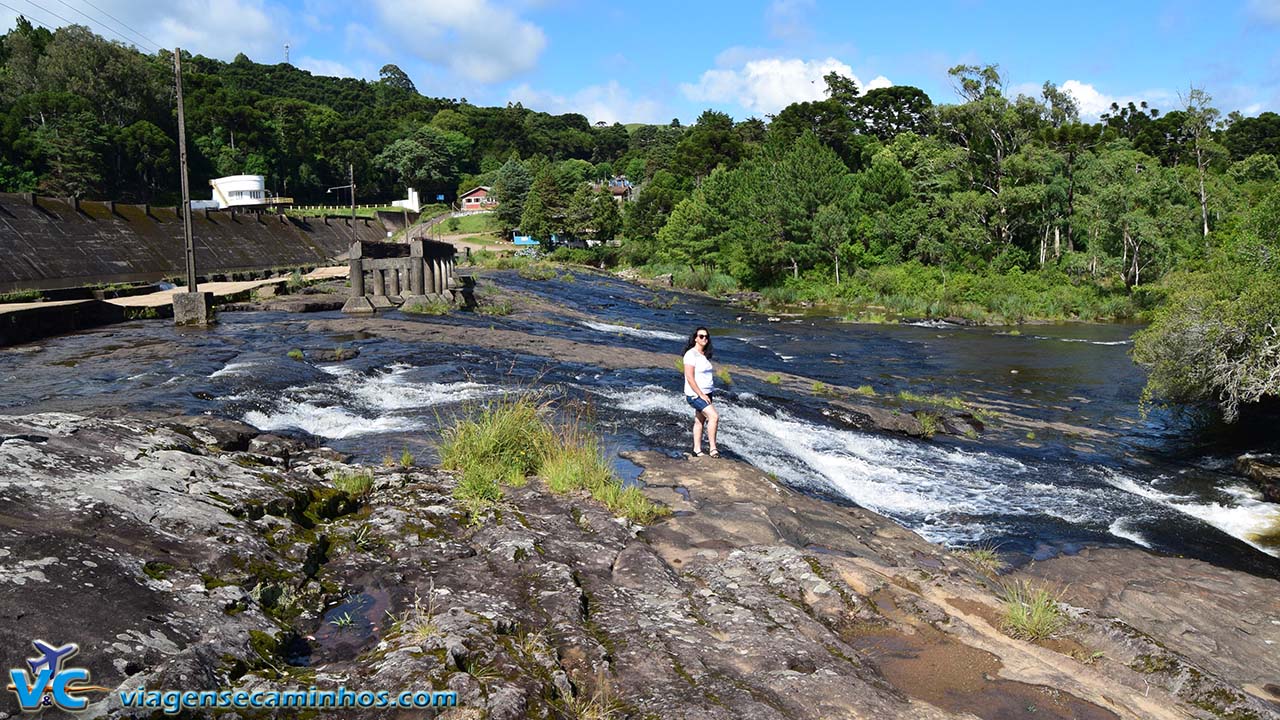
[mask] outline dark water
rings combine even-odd
[[[854,325],[819,316],[770,319],[697,297],[654,293],[614,279],[581,273],[574,282],[536,282],[499,272],[496,280],[590,317],[562,315],[535,322],[461,314],[419,321],[506,328],[586,342],[670,353],[671,368],[607,371],[577,361],[388,339],[308,333],[308,324],[322,315],[229,312],[213,330],[180,331],[164,321],[145,321],[106,328],[0,352],[0,412],[144,410],[226,414],[272,431],[305,434],[373,463],[407,448],[420,458],[432,459],[437,429],[469,404],[517,388],[540,388],[588,404],[610,451],[638,448],[677,453],[687,447],[690,415],[674,365],[686,334],[699,324],[712,328],[717,362],[793,374],[844,386],[870,385],[879,395],[942,393],[1033,421],[1034,426],[998,421],[982,443],[946,438],[928,442],[852,430],[823,414],[821,402],[742,376],[722,403],[721,447],[804,491],[881,511],[932,540],[952,545],[989,545],[1035,558],[1098,544],[1137,545],[1279,576],[1280,506],[1266,504],[1229,472],[1234,453],[1263,446],[1229,447],[1229,436],[1207,435],[1191,419],[1159,412],[1143,419],[1137,401],[1145,377],[1128,356],[1133,325],[1040,325],[1012,329],[898,325]],[[320,366],[287,358],[289,349],[328,350],[340,343],[361,349],[360,358],[340,365]],[[639,470],[620,458],[615,461],[623,477],[634,478]]]

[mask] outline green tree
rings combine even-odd
[[[120,133],[119,144],[126,159],[126,165],[137,181],[129,184],[143,189],[140,199],[150,202],[156,194],[165,192],[170,180],[174,178],[174,151],[177,144],[157,126],[145,120],[141,120],[126,127]]]
[[[676,168],[686,176],[698,180],[706,177],[718,166],[733,167],[743,155],[742,141],[734,131],[732,119],[724,113],[706,109],[699,117],[698,122],[686,132],[677,145],[675,152],[677,160]]]
[[[494,196],[499,203],[495,214],[507,234],[520,225],[526,199],[532,185],[532,175],[518,157],[512,156],[499,170],[493,186]]]
[[[458,133],[438,130],[431,125],[421,127],[408,137],[397,140],[385,148],[374,160],[376,166],[393,173],[403,185],[433,193],[451,188],[457,181],[471,146],[471,139]]]
[[[592,223],[595,239],[602,244],[606,244],[615,240],[622,227],[622,217],[618,207],[618,203],[607,189],[596,193],[592,206]]]
[[[1192,87],[1185,99],[1185,117],[1183,129],[1191,139],[1197,173],[1198,196],[1201,212],[1203,237],[1207,239],[1210,231],[1208,206],[1209,202],[1206,186],[1206,179],[1210,163],[1215,159],[1225,156],[1225,152],[1211,137],[1220,114],[1218,110],[1212,107],[1212,98],[1203,89]]]

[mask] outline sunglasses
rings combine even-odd
[[[700,333],[695,335],[696,340],[697,339],[705,339],[709,337],[706,333]]]

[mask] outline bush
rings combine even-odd
[[[414,314],[440,316],[448,314],[452,308],[450,304],[441,300],[431,300],[427,302],[416,302],[412,304],[403,306],[401,310],[407,313]]]
[[[1067,626],[1067,620],[1059,603],[1059,597],[1046,589],[1037,587],[1027,580],[1012,581],[1002,587],[1001,595],[1005,605],[1003,624],[1004,631],[1013,637],[1029,640],[1040,640],[1047,639]]]
[[[616,514],[645,525],[666,514],[666,509],[651,502],[637,488],[624,488],[601,451],[598,439],[585,431],[578,422],[572,422],[555,429],[543,418],[546,404],[539,404],[533,395],[492,402],[474,411],[445,431],[440,453],[442,466],[463,472],[454,494],[472,515],[495,505],[502,497],[501,484],[522,485],[527,475],[535,471],[544,478],[552,491],[558,493],[585,490]]]
[[[544,281],[554,279],[557,274],[556,269],[551,265],[544,263],[537,263],[529,262],[520,265],[517,269],[517,273],[520,277],[531,280],[540,281]]]
[[[1267,397],[1280,396],[1280,286],[1280,273],[1248,273],[1243,269],[1235,272],[1221,271],[1181,275],[1170,279],[1171,296],[1167,304],[1156,312],[1150,326],[1135,335],[1134,359],[1151,370],[1143,396],[1144,404],[1154,400],[1183,403],[1214,402],[1228,422],[1236,420],[1242,405],[1254,404]]]
[[[350,472],[346,471],[336,471],[330,480],[334,488],[354,497],[362,497],[367,495],[372,489],[374,482],[372,473],[365,471]]]
[[[477,304],[475,311],[481,315],[492,316],[505,316],[510,315],[513,311],[512,303],[508,300],[504,299],[502,300],[490,300]]]
[[[0,293],[0,303],[5,303],[34,302],[42,300],[43,296],[41,292],[37,290],[18,290],[5,293]]]

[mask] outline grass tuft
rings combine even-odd
[[[549,264],[536,262],[520,265],[517,269],[517,274],[521,277],[529,280],[542,281],[551,280],[556,278],[557,274],[555,267]]]
[[[773,373],[765,377],[765,382],[774,385],[781,385],[781,379],[780,375],[776,373]]]
[[[976,569],[986,575],[994,577],[1007,567],[1007,563],[1002,560],[995,548],[987,547],[975,547],[954,552],[957,556],[966,561]]]
[[[512,303],[507,299],[496,301],[489,301],[477,304],[475,311],[481,315],[492,316],[509,316],[514,310]]]
[[[400,309],[404,312],[412,314],[440,316],[446,315],[450,312],[451,308],[450,304],[441,300],[431,300],[427,302],[416,302],[412,304],[404,306]]]
[[[304,358],[304,354],[302,350],[294,348],[287,352],[287,357],[296,361],[302,361]]]
[[[545,417],[549,406],[533,395],[520,395],[493,401],[477,408],[445,431],[440,453],[442,466],[463,472],[454,494],[471,515],[476,515],[495,506],[503,496],[502,485],[519,486],[524,484],[528,475],[535,472],[544,478],[552,491],[558,493],[586,490],[615,514],[645,525],[666,514],[666,509],[648,500],[637,488],[624,488],[601,450],[598,438],[586,430],[579,420],[554,427]]]
[[[1052,636],[1067,626],[1067,619],[1060,605],[1060,594],[1056,595],[1043,587],[1038,587],[1028,580],[1016,580],[1002,586],[1001,595],[1005,608],[1002,629],[1012,637],[1029,640],[1042,640]]]
[[[374,480],[372,473],[367,471],[350,472],[346,471],[336,471],[330,480],[333,487],[353,497],[363,497],[369,494],[373,488]]]

